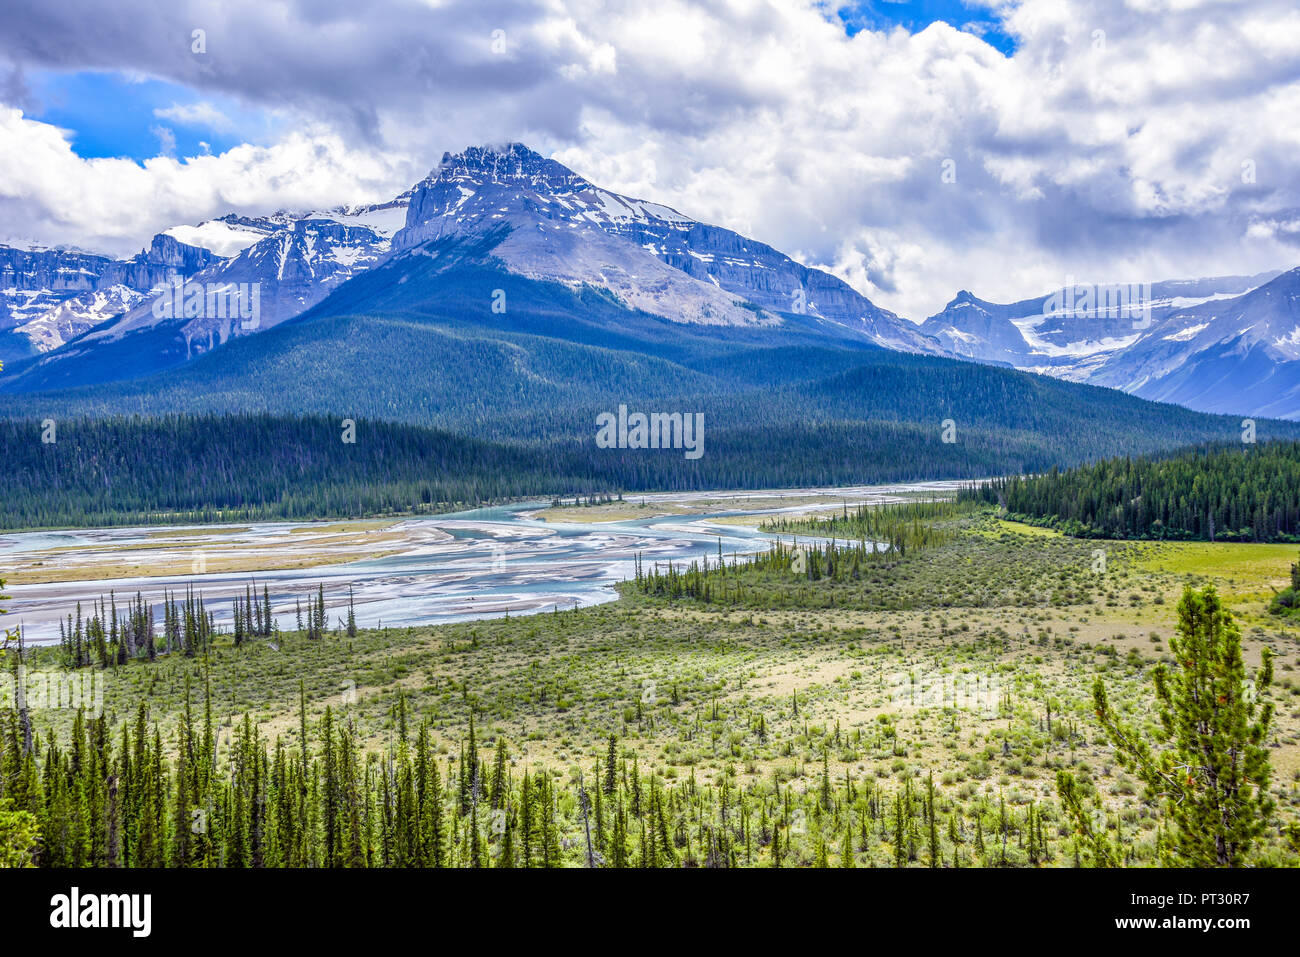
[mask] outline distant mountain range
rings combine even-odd
[[[1072,286],[1047,295],[1010,304],[990,303],[963,291],[920,329],[940,342],[947,354],[1114,388],[1143,397],[1210,412],[1300,419],[1300,270],[1153,284],[1133,290],[1126,309],[1106,297],[1112,288]],[[1090,295],[1085,307],[1076,306],[1085,292]]]
[[[319,302],[341,283],[376,263],[389,250],[391,235],[404,222],[408,195],[380,205],[253,218],[230,215],[195,226],[177,226],[154,237],[151,247],[127,262],[76,252],[0,248],[0,269],[4,269],[6,314],[0,317],[0,359],[25,371],[5,381],[22,392],[128,378],[182,364],[240,334],[267,329]],[[160,316],[159,302],[171,299],[177,282],[185,289],[223,290],[256,283],[259,322],[253,325],[204,307],[189,313],[183,307]]]
[[[234,215],[168,229],[132,260],[115,260],[77,250],[0,248],[0,391],[12,394],[76,393],[81,404],[116,409],[134,381],[184,369],[240,339],[255,338],[264,345],[238,351],[239,364],[294,365],[282,352],[302,331],[264,339],[273,329],[337,317],[418,312],[491,330],[491,335],[528,334],[675,360],[710,343],[785,345],[794,363],[799,349],[885,350],[1011,367],[1212,412],[1300,419],[1300,271],[1157,283],[1139,288],[1139,315],[1078,306],[1073,287],[1011,304],[988,303],[963,290],[939,313],[918,325],[884,310],[828,272],[805,267],[766,244],[696,220],[666,206],[613,193],[519,144],[451,153],[422,181],[388,203],[251,217]],[[245,387],[208,370],[208,394]],[[574,302],[558,306],[556,288],[571,291]],[[195,378],[164,382],[160,395]],[[345,348],[366,351],[375,344],[352,341]],[[499,286],[472,289],[495,274]],[[791,367],[781,377],[800,378],[801,370]]]
[[[152,291],[161,288],[172,276],[198,273],[220,259],[208,250],[183,243],[166,234],[155,236],[149,247],[128,260],[116,260],[84,251],[46,248],[20,249],[0,245],[0,360],[8,361],[36,353],[49,352],[94,327],[121,316],[149,298]]]

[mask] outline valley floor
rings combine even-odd
[[[1097,819],[1131,865],[1153,864],[1159,819],[1135,780],[1120,769],[1093,715],[1089,686],[1099,674],[1125,719],[1144,727],[1152,720],[1151,670],[1166,654],[1183,585],[1215,583],[1239,619],[1250,673],[1266,645],[1275,653],[1277,714],[1269,743],[1278,816],[1262,844],[1260,863],[1300,864],[1281,828],[1300,814],[1300,625],[1267,614],[1267,597],[1286,584],[1295,546],[1087,542],[999,520],[986,511],[956,523],[954,540],[873,570],[847,588],[777,581],[750,573],[746,589],[727,603],[652,598],[628,583],[618,602],[571,611],[430,627],[368,629],[351,638],[334,631],[316,642],[291,633],[234,647],[219,639],[208,659],[172,657],[105,671],[106,715],[123,722],[145,701],[166,742],[173,741],[186,689],[210,684],[222,754],[247,713],[264,739],[298,748],[300,681],[313,729],[327,709],[353,728],[361,751],[387,751],[399,730],[394,711],[401,696],[412,728],[424,722],[450,784],[457,776],[472,713],[479,748],[503,747],[509,779],[548,777],[566,797],[556,805],[565,863],[581,864],[580,774],[590,789],[615,737],[623,784],[642,780],[682,798],[670,823],[682,863],[722,853],[735,865],[814,864],[979,866],[1089,863],[1058,805],[1054,774],[1071,769],[1096,805]],[[68,714],[46,711],[41,726],[68,729]],[[724,853],[715,834],[729,832]]]

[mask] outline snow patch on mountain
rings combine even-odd
[[[1195,336],[1208,327],[1208,323],[1202,323],[1193,325],[1168,335],[1161,337],[1165,341],[1177,342],[1194,340]]]
[[[743,325],[780,323],[780,314],[798,313],[838,325],[888,347],[938,353],[942,349],[912,324],[879,307],[830,274],[803,266],[771,247],[722,228],[701,223],[665,205],[620,195],[592,184],[577,173],[516,143],[500,148],[474,147],[458,154],[446,154],[441,163],[413,192],[406,227],[394,237],[394,251],[399,252],[453,236],[488,235],[494,227],[509,227],[492,252],[508,269],[530,278],[595,285],[610,291],[627,305],[679,322]]]
[[[1057,344],[1043,337],[1040,333],[1040,328],[1047,321],[1043,316],[1009,320],[1019,331],[1034,355],[1056,359],[1064,357],[1078,359],[1093,357],[1100,353],[1110,353],[1129,347],[1141,337],[1141,333],[1120,337],[1106,336],[1096,339],[1085,338],[1069,340],[1062,344]],[[1059,334],[1065,331],[1060,325],[1041,332]]]
[[[42,353],[51,351],[107,320],[126,313],[148,298],[147,294],[119,283],[111,286],[80,294],[64,301],[14,329],[17,333],[27,337],[36,351]]]

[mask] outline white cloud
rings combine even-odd
[[[199,126],[221,132],[233,130],[235,126],[231,119],[206,100],[191,104],[174,104],[170,107],[155,109],[154,116],[187,126]]]
[[[156,136],[159,142],[159,156],[174,156],[176,149],[176,141],[174,131],[167,127],[159,126],[151,127],[151,132]]]
[[[315,207],[327,196],[336,204],[391,198],[390,183],[412,178],[411,167],[403,160],[379,151],[350,149],[335,132],[305,128],[272,147],[239,146],[217,156],[192,157],[183,161],[163,155],[138,164],[128,159],[82,159],[72,151],[65,131],[24,118],[20,111],[0,108],[0,213],[15,234],[29,235],[48,244],[66,243],[126,256],[146,245],[153,234],[175,224],[194,223],[228,211],[252,213]]]

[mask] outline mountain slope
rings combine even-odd
[[[119,283],[77,294],[42,312],[13,330],[15,334],[26,337],[37,353],[50,352],[107,321],[130,311],[148,299],[149,294]]]
[[[1300,321],[1295,306],[1298,282],[1292,272],[1160,282],[1139,290],[1138,308],[1131,311],[1102,308],[1104,288],[1073,286],[1049,295],[1007,304],[990,303],[962,290],[942,311],[926,320],[921,330],[941,343],[948,354],[1123,390],[1145,397],[1208,412],[1300,418],[1300,371],[1294,364],[1300,357]]]
[[[1049,294],[1006,304],[989,302],[963,290],[938,313],[926,319],[920,330],[942,342],[947,353],[981,361],[1004,362],[1022,368],[1039,369],[1068,378],[1085,379],[1084,369],[1141,339],[1147,315],[1100,309],[1090,298],[1082,307],[1084,290],[1092,297],[1099,287],[1080,286],[1062,288]],[[1254,276],[1156,282],[1138,291],[1140,305],[1149,308],[1149,324],[1156,325],[1177,311],[1207,302],[1239,296],[1279,276],[1271,271]]]
[[[922,332],[935,338],[949,355],[981,361],[1015,365],[1022,364],[1033,351],[1014,320],[1032,315],[1042,308],[1042,300],[1034,300],[1002,305],[979,299],[966,290],[962,290],[939,313],[928,318],[920,327]]]
[[[80,383],[104,383],[173,368],[215,348],[229,339],[275,326],[325,298],[335,288],[371,266],[388,250],[388,239],[365,225],[346,225],[329,219],[295,218],[269,230],[269,234],[228,259],[213,259],[209,265],[189,273],[176,270],[144,294],[132,297],[130,306],[111,321],[69,326],[70,336],[54,350],[16,366],[6,385],[11,391],[40,391]],[[23,327],[19,331],[60,321],[53,311]]]
[[[9,280],[0,300],[0,360],[9,361],[19,389],[40,390],[78,381],[101,382],[171,367],[238,335],[270,327],[320,301],[338,285],[374,264],[388,251],[391,237],[405,222],[410,190],[388,202],[309,212],[282,211],[258,217],[231,214],[194,225],[176,225],[155,236],[149,248],[130,260],[116,260],[75,250],[18,250],[0,246],[0,278]],[[194,286],[203,287],[202,304],[187,310],[186,297]],[[256,296],[256,321],[240,314],[239,303],[248,308]],[[123,366],[121,355],[140,351]],[[56,352],[75,339],[81,340],[74,348]]]
[[[0,360],[10,361],[50,351],[108,319],[128,310],[153,288],[166,282],[172,275],[197,272],[218,259],[208,250],[188,245],[169,235],[156,235],[148,248],[128,260],[117,260],[73,249],[19,249],[0,245]]]
[[[444,156],[441,165],[413,190],[406,227],[394,237],[394,251],[404,251],[453,236],[499,235],[493,254],[512,271],[528,277],[604,287],[630,306],[678,321],[727,325],[776,324],[781,313],[803,314],[837,323],[883,346],[918,351],[937,350],[912,324],[878,307],[834,276],[802,266],[767,245],[722,228],[700,223],[666,206],[619,195],[593,185],[573,171],[516,143],[500,149],[476,148]]]
[[[1211,301],[1167,314],[1158,326],[1122,353],[1110,358],[1096,370],[1091,381],[1162,401],[1176,402],[1199,410],[1300,418],[1300,268],[1296,268],[1239,297]]]

